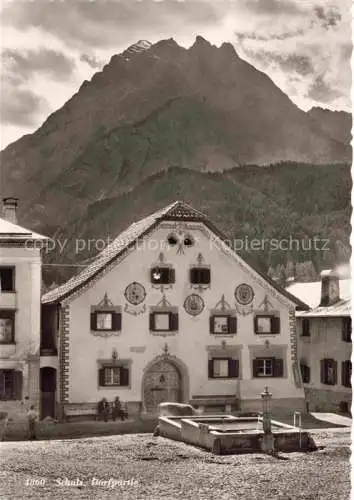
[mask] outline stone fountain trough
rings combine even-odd
[[[176,414],[181,412],[172,411],[168,416],[168,407],[164,406],[160,411],[158,427],[156,434],[164,437],[194,445],[208,450],[216,454],[256,453],[264,451],[264,434],[262,417],[247,417],[227,415],[198,415],[191,406],[186,415]],[[274,452],[313,451],[317,449],[315,444],[309,432],[300,429],[271,419],[272,439]]]

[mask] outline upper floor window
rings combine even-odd
[[[0,343],[10,343],[14,342],[15,332],[15,312],[11,310],[0,310]]]
[[[239,360],[232,358],[213,358],[209,359],[208,370],[208,378],[237,378],[239,375]]]
[[[177,331],[178,329],[178,313],[170,311],[155,311],[150,313],[150,331],[158,332]]]
[[[352,364],[350,360],[348,360],[343,362],[342,363],[342,375],[341,373],[342,385],[345,387],[351,387],[351,380],[352,368]]]
[[[210,268],[206,267],[198,266],[200,267],[192,267],[190,270],[190,283],[193,284],[210,284],[211,280],[211,275]]]
[[[337,383],[337,363],[335,360],[331,359],[322,359],[320,362],[321,378],[320,376],[321,382],[322,384],[331,385],[336,385]]]
[[[352,342],[351,336],[352,324],[351,317],[344,317],[346,318],[342,318],[342,340],[345,342]]]
[[[301,336],[306,337],[310,337],[310,319],[308,318],[302,318],[301,324],[302,328],[301,331]]]
[[[156,284],[170,284],[175,283],[175,271],[173,268],[165,266],[157,266],[151,269],[151,283]]]
[[[5,292],[11,292],[15,291],[15,268],[13,267],[0,267],[0,291]]]
[[[283,359],[278,359],[273,357],[271,358],[257,358],[253,360],[253,377],[283,377]]]
[[[219,315],[214,315],[210,317],[210,333],[215,334],[235,334],[237,331],[237,318],[234,316],[217,314]]]
[[[276,316],[272,315],[265,315],[256,315],[254,318],[254,330],[256,334],[280,334],[280,318]]]
[[[98,311],[91,312],[91,331],[117,331],[121,330],[121,317],[122,317],[120,312],[110,311],[96,310]]]

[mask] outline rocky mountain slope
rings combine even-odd
[[[323,131],[325,133],[330,137],[345,144],[349,145],[352,138],[351,132],[352,126],[352,114],[342,111],[332,111],[327,109],[323,109],[319,107],[315,107],[308,111],[308,115],[316,121]]]
[[[111,58],[110,62],[88,82],[84,82],[78,92],[60,109],[51,115],[35,133],[23,137],[6,148],[1,154],[1,191],[2,196],[15,195],[21,199],[21,221],[36,229],[67,226],[85,216],[89,207],[101,200],[116,198],[137,188],[144,181],[148,187],[150,178],[173,167],[186,169],[186,176],[193,173],[224,172],[246,164],[266,165],[281,161],[309,162],[309,169],[312,165],[349,161],[351,152],[348,145],[338,140],[338,136],[321,127],[316,118],[302,111],[265,75],[240,58],[231,44],[223,44],[219,49],[198,36],[193,46],[187,51],[170,38],[152,45],[144,41]]]

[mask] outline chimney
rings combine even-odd
[[[339,277],[337,273],[333,270],[326,270],[321,272],[321,299],[320,306],[329,306],[334,304],[340,300]]]
[[[17,224],[17,211],[18,199],[13,197],[8,197],[3,199],[3,218],[8,221],[14,224]]]

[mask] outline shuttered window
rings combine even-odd
[[[283,360],[279,358],[257,358],[253,360],[253,377],[283,377],[284,368],[283,365]]]
[[[310,322],[309,318],[303,318],[302,321],[302,328],[301,335],[304,337],[310,337]]]
[[[91,331],[120,331],[121,329],[122,316],[121,313],[109,311],[98,311],[91,313]]]
[[[173,268],[160,266],[157,266],[151,269],[151,283],[156,284],[170,284],[175,283],[175,271]]]
[[[0,343],[10,343],[14,342],[15,334],[15,312],[10,310],[0,310]]]
[[[337,383],[337,363],[335,360],[331,359],[322,359],[320,362],[320,376],[321,382],[322,384],[331,385],[336,385]]]
[[[99,369],[99,386],[105,387],[106,386],[129,386],[129,370],[127,367],[119,366],[106,366]]]
[[[213,358],[208,360],[208,378],[239,378],[239,360],[232,358]]]
[[[342,340],[345,342],[352,342],[351,338],[352,322],[350,317],[346,318],[343,318],[342,321]]]
[[[276,316],[272,315],[256,315],[254,318],[254,332],[257,334],[280,334],[280,318]]]
[[[215,334],[233,334],[237,333],[237,319],[235,316],[227,315],[215,315],[210,317],[210,333]]]
[[[0,370],[0,400],[22,400],[22,372],[14,370]]]
[[[190,283],[193,284],[210,284],[211,280],[211,273],[209,268],[203,267],[194,267],[190,269]]]
[[[310,367],[305,363],[300,363],[300,369],[303,383],[310,383]]]
[[[179,326],[179,322],[178,313],[168,311],[166,312],[154,312],[150,313],[150,317],[149,324],[150,331],[156,331],[154,332],[162,331],[160,332],[167,331],[178,331]]]
[[[350,360],[349,360],[342,362],[341,369],[342,369],[341,378],[341,382],[344,387],[351,387],[351,378],[352,368],[352,364]]]

